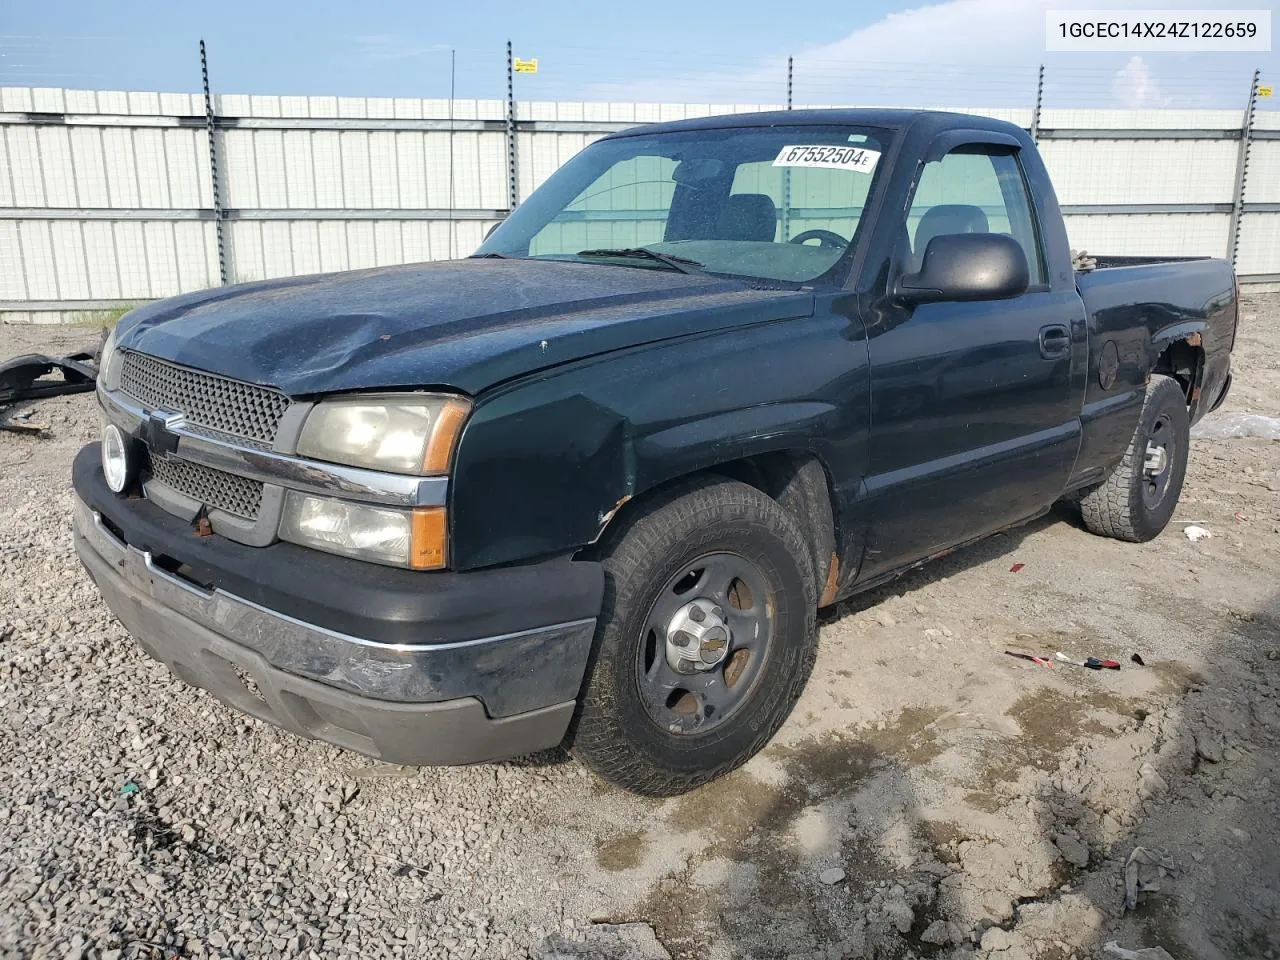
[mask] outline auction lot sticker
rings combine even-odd
[[[880,152],[868,148],[837,145],[789,145],[783,147],[773,162],[774,167],[805,167],[850,170],[869,174],[873,172],[880,157]]]

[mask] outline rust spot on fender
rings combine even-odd
[[[830,559],[828,574],[818,606],[825,606],[834,602],[837,589],[839,566],[838,556],[833,552]]]
[[[632,497],[632,495],[626,495],[619,499],[612,509],[601,515],[600,520],[600,529],[597,535],[599,537],[617,513]]]

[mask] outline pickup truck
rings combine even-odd
[[[651,796],[685,792],[740,765],[765,745],[790,713],[816,660],[816,611],[960,546],[1073,503],[1091,532],[1141,543],[1168,524],[1183,482],[1190,426],[1228,391],[1239,291],[1225,261],[1097,259],[1078,271],[1054,191],[1034,143],[1022,129],[993,119],[940,112],[846,109],[735,115],[640,127],[597,140],[560,168],[465,259],[227,286],[144,305],[122,319],[104,346],[96,390],[106,418],[101,440],[74,460],[76,549],[110,607],[143,648],[183,679],[258,719],[394,763],[427,765],[484,762],[562,746],[610,783]]]

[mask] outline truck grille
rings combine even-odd
[[[281,419],[290,404],[289,397],[277,390],[198,371],[129,350],[124,355],[121,372],[121,387],[124,392],[147,407],[182,414],[191,424],[268,447],[274,442]]]
[[[219,509],[251,521],[258,519],[264,487],[261,482],[177,458],[151,455],[149,467],[153,478],[175,490],[212,508]]]

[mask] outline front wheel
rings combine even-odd
[[[1154,374],[1150,379],[1138,424],[1128,450],[1106,479],[1081,497],[1079,503],[1085,526],[1094,533],[1132,542],[1145,542],[1159,535],[1169,522],[1176,507],[1184,480],[1189,444],[1189,416],[1182,388],[1174,378]]]
[[[761,749],[787,718],[809,675],[816,652],[816,587],[807,545],[794,520],[776,501],[735,480],[707,479],[681,485],[653,503],[609,542],[603,562],[606,586],[592,670],[571,737],[572,754],[605,780],[642,795],[666,796],[684,793],[737,767]]]

